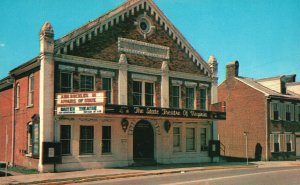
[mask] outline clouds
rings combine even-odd
[[[5,43],[0,43],[0,47],[5,47]]]

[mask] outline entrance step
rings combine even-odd
[[[157,165],[157,162],[155,160],[151,159],[134,159],[134,163],[131,165],[135,167],[146,166],[153,166]]]

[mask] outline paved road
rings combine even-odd
[[[171,174],[138,177],[118,179],[107,180],[84,183],[79,184],[82,185],[99,185],[103,184],[108,185],[240,185],[300,185],[300,167],[279,167],[275,168],[265,168],[243,169],[221,170],[194,172]]]

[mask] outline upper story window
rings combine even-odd
[[[35,75],[31,74],[28,79],[28,106],[33,106],[34,98],[34,76]]]
[[[154,86],[153,88],[154,84],[153,83],[145,82],[145,106],[154,106]]]
[[[207,108],[207,90],[202,88],[200,90],[200,110],[206,110]]]
[[[299,122],[300,120],[300,105],[296,105],[295,108],[295,121]]]
[[[194,109],[195,107],[195,88],[193,87],[186,87],[186,108],[189,109]]]
[[[20,105],[20,86],[19,82],[16,86],[16,90],[15,97],[16,98],[15,103],[15,108],[18,109]]]
[[[133,81],[133,105],[142,105],[142,82],[138,81]]]
[[[102,89],[106,91],[106,99],[107,97],[106,102],[107,104],[111,104],[112,102],[112,82],[111,78],[102,78]]]
[[[180,108],[180,86],[172,86],[171,89],[171,107],[174,108]]]
[[[94,76],[92,75],[80,75],[80,91],[94,91]]]
[[[285,116],[285,120],[288,121],[294,121],[294,105],[289,103],[290,104],[284,104],[285,108],[285,113],[284,111]]]
[[[153,106],[154,106],[154,83],[141,81],[133,81],[133,105]]]
[[[61,92],[72,92],[73,90],[73,73],[71,72],[62,72],[64,71],[60,72],[60,80],[61,88]]]
[[[270,104],[270,119],[273,120],[279,120],[280,118],[280,103],[272,102]]]

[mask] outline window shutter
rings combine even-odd
[[[294,113],[295,113],[294,109],[294,105],[292,104],[290,105],[291,117],[291,121],[294,121]]]
[[[279,106],[280,108],[280,114],[278,115],[281,115],[281,119],[279,120],[286,120],[286,104],[282,103],[278,104],[281,106]]]
[[[299,119],[299,110],[300,112],[299,107],[297,104],[295,107],[295,114],[296,112],[295,117],[295,121],[297,121],[298,123]]]
[[[270,134],[270,151],[273,152],[274,152],[274,134]]]
[[[285,152],[286,150],[286,149],[285,134],[279,134],[279,151],[281,152]]]
[[[270,105],[270,119],[273,120],[274,120],[274,103],[271,102]]]
[[[295,135],[293,134],[291,134],[291,151],[294,152],[295,150]]]

